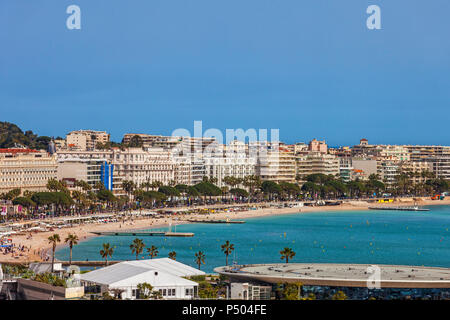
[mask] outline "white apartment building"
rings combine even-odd
[[[378,160],[377,163],[377,173],[381,179],[385,184],[388,187],[392,187],[395,183],[397,175],[399,175],[400,169],[400,163],[399,161],[387,160]]]
[[[216,183],[219,187],[226,186],[223,179],[228,176],[238,178],[244,178],[247,176],[256,174],[256,167],[257,159],[248,157],[244,156],[224,157],[218,157],[206,158],[204,159],[205,171],[205,176],[209,178],[217,178],[217,183]]]
[[[123,151],[119,150],[114,150],[113,161],[117,175],[123,179],[132,181],[139,186],[147,182],[151,183],[157,181],[161,181],[164,185],[168,185],[171,181],[175,181],[175,165],[170,151],[166,151],[161,148],[146,148],[145,150],[141,148],[129,148]]]
[[[443,179],[450,180],[450,155],[446,155],[448,156],[442,156],[433,158],[428,161],[432,163],[432,168],[433,172],[437,178]]]
[[[27,149],[0,149],[0,193],[5,193],[17,188],[21,188],[22,192],[26,190],[31,191],[47,191],[46,187],[48,180],[57,178],[57,160],[55,156],[52,156],[45,152]]]

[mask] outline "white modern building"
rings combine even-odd
[[[122,290],[122,299],[136,299],[139,297],[138,286],[140,284],[147,283],[151,285],[154,291],[159,291],[162,295],[164,299],[191,299],[197,296],[198,286],[196,282],[182,278],[197,275],[206,275],[203,271],[197,269],[168,258],[162,258],[160,259],[154,259],[130,261],[125,261],[80,275],[81,282],[86,287],[98,287],[98,293],[109,292],[115,289]]]

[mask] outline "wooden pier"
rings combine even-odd
[[[55,263],[60,263],[64,266],[70,266],[70,265],[82,267],[105,267],[106,265],[104,260],[102,261],[72,261],[71,265],[69,262],[70,261],[55,261]],[[108,266],[118,263],[122,262],[124,261],[108,261]]]
[[[405,211],[430,211],[430,209],[420,208],[416,206],[412,207],[402,206],[391,207],[393,206],[386,207],[380,206],[371,206],[373,207],[368,207],[368,209],[373,210],[386,210]]]
[[[195,223],[214,223],[231,224],[241,224],[245,223],[245,221],[239,220],[187,220],[188,222]]]
[[[97,235],[116,236],[140,236],[144,237],[149,236],[153,236],[174,237],[193,237],[194,233],[169,232],[162,231],[146,232],[116,232],[112,231],[114,232],[91,232]]]

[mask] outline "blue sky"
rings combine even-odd
[[[125,132],[169,134],[176,128],[193,129],[193,120],[203,120],[203,128],[280,128],[280,140],[290,143],[318,138],[327,140],[330,145],[354,145],[364,136],[374,143],[449,144],[448,124],[450,117],[450,2],[446,0],[421,1],[413,0],[347,0],[343,1],[329,0],[227,0],[45,0],[33,1],[1,0],[0,6],[0,120],[13,122],[25,129],[30,129],[42,135],[63,136],[70,130],[81,129],[108,130],[114,140],[120,141]],[[82,30],[66,29],[66,7],[72,4],[80,5],[82,15]],[[382,30],[367,30],[366,25],[366,8],[372,4],[381,6]]]

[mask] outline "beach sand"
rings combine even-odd
[[[368,210],[368,207],[372,205],[365,201],[349,201],[340,205],[332,206],[328,206],[280,208],[273,207],[235,212],[223,212],[208,214],[196,214],[176,215],[172,218],[166,217],[157,217],[135,218],[131,221],[77,225],[73,227],[57,229],[53,231],[34,233],[31,239],[27,239],[28,235],[13,235],[8,238],[12,238],[16,246],[24,246],[30,249],[24,251],[20,257],[14,257],[9,254],[8,255],[0,254],[0,263],[25,263],[41,261],[42,252],[46,253],[51,250],[51,246],[48,242],[48,237],[55,233],[59,234],[62,242],[59,247],[64,245],[64,241],[68,234],[75,233],[82,242],[96,235],[92,232],[123,231],[153,228],[167,227],[170,222],[174,225],[189,223],[187,219],[209,220],[218,219],[244,219],[254,217],[259,217],[290,214],[297,214],[307,212],[342,211],[357,210]],[[404,206],[413,205],[415,201],[411,198],[404,198],[389,204],[375,204],[378,206]],[[435,201],[422,199],[416,202],[419,206],[428,205],[450,205],[450,200],[445,200]],[[178,208],[174,210],[191,209],[192,208]],[[211,207],[217,208],[220,206],[216,205]],[[226,207],[231,207],[231,205],[222,205]],[[203,206],[200,208],[206,208],[209,206]],[[262,205],[257,203],[255,206]],[[168,208],[165,210],[173,210]]]

